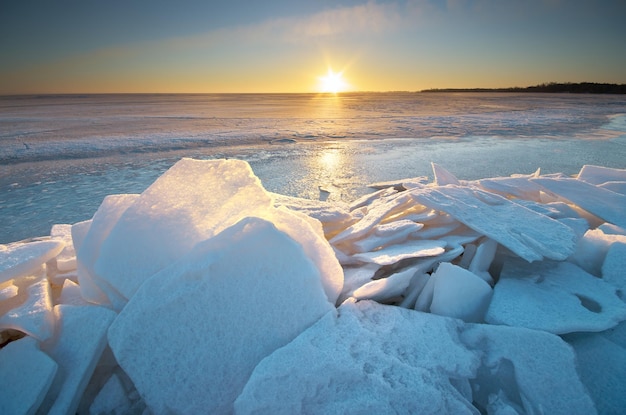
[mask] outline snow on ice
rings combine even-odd
[[[241,413],[467,413],[471,414],[618,413],[626,406],[624,383],[626,373],[626,237],[626,170],[584,165],[576,178],[536,173],[465,181],[433,163],[433,183],[423,176],[374,184],[377,190],[350,203],[308,200],[267,192],[246,162],[235,160],[202,161],[183,158],[140,195],[109,195],[88,222],[53,225],[49,236],[0,246],[0,413]]]

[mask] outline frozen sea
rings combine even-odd
[[[249,162],[268,190],[292,196],[350,201],[369,191],[367,183],[425,175],[432,177],[430,161],[441,165],[463,180],[534,172],[538,167],[544,173],[576,174],[584,163],[626,169],[626,96],[558,94],[458,93],[352,93],[339,95],[297,94],[117,95],[0,96],[0,244],[48,234],[53,223],[75,223],[90,218],[107,194],[140,193],[180,158],[240,158]]]

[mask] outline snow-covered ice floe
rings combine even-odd
[[[376,183],[374,192],[350,203],[307,200],[267,192],[246,162],[235,160],[181,160],[140,194],[108,195],[89,221],[52,226],[50,236],[0,246],[0,414],[73,413],[198,413],[279,414],[380,413],[561,414],[620,413],[626,408],[626,197],[626,170],[584,165],[577,177],[533,173],[471,181],[459,180],[441,166],[433,165],[434,183],[423,177]]]

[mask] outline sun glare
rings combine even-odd
[[[348,85],[343,78],[343,72],[334,73],[329,67],[328,72],[325,76],[319,77],[320,85],[320,92],[325,93],[332,93],[334,94],[345,91],[347,89]]]

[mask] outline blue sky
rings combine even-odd
[[[0,94],[25,93],[98,92],[314,92],[320,89],[320,79],[329,69],[343,74],[344,81],[354,90],[418,90],[428,88],[525,86],[545,82],[603,82],[626,83],[626,0],[589,1],[573,0],[456,0],[356,1],[324,0],[263,2],[236,0],[214,1],[49,1],[7,1],[0,2]]]

